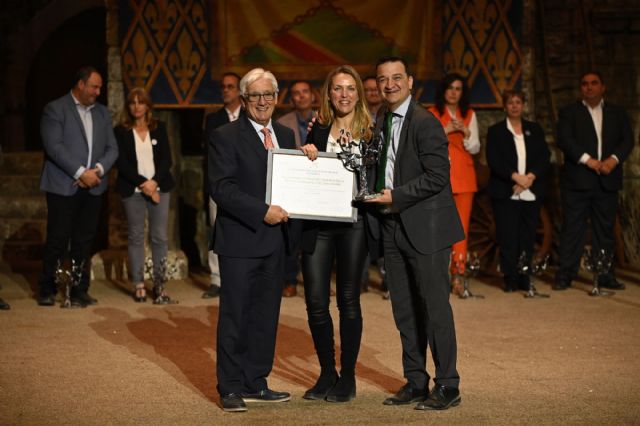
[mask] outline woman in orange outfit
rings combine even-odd
[[[476,175],[472,156],[480,151],[480,144],[477,120],[474,112],[469,105],[469,91],[464,79],[461,75],[453,73],[445,76],[441,82],[436,93],[436,104],[429,109],[440,121],[443,126],[449,141],[449,155],[451,164],[450,175],[452,189],[455,203],[462,222],[465,234],[465,239],[454,244],[452,248],[452,260],[451,264],[452,282],[452,292],[460,295],[464,291],[460,275],[464,274],[467,251],[467,241],[474,194],[477,190]]]

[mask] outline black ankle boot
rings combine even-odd
[[[303,396],[304,399],[313,400],[324,400],[327,395],[331,389],[335,386],[338,381],[338,373],[334,370],[327,373],[322,372],[316,383],[312,388],[307,390]]]
[[[328,393],[326,397],[326,401],[331,402],[347,402],[355,398],[356,394],[356,383],[354,375],[349,374],[340,376],[336,384]]]

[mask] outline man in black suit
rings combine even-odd
[[[204,197],[207,203],[206,208],[210,225],[213,226],[217,212],[217,207],[215,203],[209,195],[208,186],[208,169],[207,165],[208,161],[208,145],[206,142],[213,131],[217,128],[223,125],[234,121],[238,119],[242,113],[239,83],[241,77],[237,74],[232,72],[228,72],[223,75],[221,83],[221,89],[223,101],[223,107],[214,113],[208,114],[206,118],[205,131],[204,181]],[[213,251],[209,250],[208,255],[208,262],[210,270],[210,286],[202,295],[203,298],[213,298],[218,297],[220,289],[220,278],[218,261],[218,257]]]
[[[384,405],[400,405],[419,402],[415,408],[422,410],[442,410],[459,404],[461,400],[458,388],[459,376],[456,368],[457,348],[452,310],[449,301],[450,284],[448,271],[452,244],[465,237],[452,196],[449,173],[448,142],[441,124],[434,116],[411,99],[412,79],[404,59],[397,57],[383,57],[377,63],[377,83],[385,104],[378,114],[377,127],[385,135],[385,147],[377,170],[376,189],[383,194],[372,202],[382,206],[381,222],[387,285],[390,293],[394,318],[401,337],[403,352],[403,369],[407,383],[393,396],[384,401]],[[433,389],[429,392],[429,375],[426,370],[426,346],[430,347],[436,369]]]
[[[605,86],[601,74],[591,71],[582,75],[580,82],[582,99],[560,111],[558,126],[558,146],[564,154],[564,163],[561,177],[563,220],[559,250],[559,266],[553,286],[554,290],[566,290],[577,273],[585,241],[588,218],[591,222],[592,236],[592,253],[596,254],[603,250],[611,254],[614,248],[614,226],[618,203],[617,195],[623,184],[623,163],[633,149],[633,135],[629,119],[624,109],[603,101]],[[612,269],[598,278],[601,287],[623,289],[624,285],[615,279]]]
[[[219,315],[217,327],[217,378],[222,407],[226,411],[247,411],[246,402],[281,402],[290,400],[290,393],[273,391],[268,388],[266,378],[272,369],[283,279],[283,263],[287,230],[288,213],[279,206],[265,204],[268,150],[274,147],[295,149],[295,140],[292,130],[271,120],[277,101],[278,85],[273,73],[257,68],[248,72],[240,82],[242,101],[246,114],[233,123],[218,128],[209,135],[209,177],[210,193],[219,209],[215,224],[211,247],[218,254],[221,280]]]

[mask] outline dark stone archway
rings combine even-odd
[[[25,150],[41,150],[42,146],[39,130],[40,116],[45,104],[69,91],[73,84],[73,77],[76,70],[85,65],[93,65],[100,71],[105,80],[103,90],[98,101],[106,105],[106,67],[107,50],[105,36],[106,8],[95,8],[83,12],[67,20],[51,34],[42,44],[33,59],[26,79],[25,144]]]

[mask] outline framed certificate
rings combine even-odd
[[[291,218],[334,221],[353,222],[357,221],[357,209],[353,207],[352,201],[357,192],[355,174],[346,169],[336,153],[318,152],[318,158],[314,161],[309,160],[301,150],[279,149],[269,150],[266,196],[266,203],[278,205],[285,209]]]

